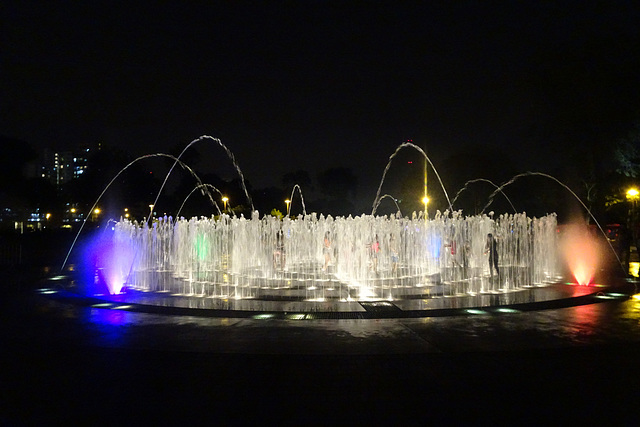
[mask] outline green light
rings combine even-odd
[[[112,306],[112,304],[110,303],[98,303],[100,304],[95,304],[90,307],[97,308],[103,308]]]
[[[289,314],[291,315],[287,315],[286,318],[292,320],[301,320],[305,319],[305,314]]]
[[[252,317],[254,319],[260,320],[269,319],[273,318],[275,316],[272,314],[259,314]]]
[[[468,309],[464,311],[468,312],[466,313],[477,315],[488,314],[486,311],[474,309]]]
[[[208,246],[206,240],[206,236],[205,234],[201,234],[196,237],[195,242],[195,244],[194,242],[196,254],[199,260],[203,260],[207,257],[208,251]]]
[[[497,312],[506,313],[518,313],[521,311],[517,310],[508,308],[500,308],[496,309]]]

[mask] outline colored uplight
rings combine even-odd
[[[196,237],[194,242],[195,246],[196,255],[200,261],[204,260],[207,256],[208,252],[208,248],[206,236],[203,234],[201,234]]]
[[[259,314],[254,316],[251,318],[259,320],[270,319],[276,317],[272,314]]]
[[[499,308],[495,311],[502,313],[519,313],[520,311],[515,309],[507,308]]]
[[[305,318],[305,314],[301,314],[301,313],[299,314],[291,314],[286,316],[286,319],[293,320],[304,320]]]
[[[114,241],[104,233],[100,233],[93,238],[86,246],[83,259],[84,267],[88,273],[85,281],[93,280],[93,284],[96,289],[102,292],[101,287],[106,286],[109,294],[113,295],[121,293],[121,292],[132,266],[134,254],[130,246],[123,242],[119,241]]]
[[[584,286],[589,285],[592,281],[601,259],[599,245],[595,238],[589,231],[588,227],[583,223],[574,223],[566,226],[561,239],[561,251],[565,259],[570,270],[578,284]]]

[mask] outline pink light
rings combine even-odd
[[[585,286],[590,284],[600,263],[601,258],[600,251],[600,246],[597,240],[584,222],[575,222],[564,227],[561,235],[560,248],[570,270],[578,284]]]

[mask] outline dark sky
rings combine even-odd
[[[255,187],[279,184],[282,174],[301,168],[314,173],[331,166],[350,166],[363,182],[377,184],[390,153],[405,139],[412,139],[439,160],[473,145],[501,149],[524,169],[544,169],[560,144],[602,143],[629,128],[632,120],[640,117],[640,6],[634,1],[475,1],[379,2],[325,1],[274,2],[214,1],[111,2],[9,1],[1,5],[0,134],[38,145],[62,149],[87,141],[101,141],[137,154],[168,151],[173,146],[183,146],[204,133],[223,139]],[[213,167],[228,163],[221,149],[202,150]]]

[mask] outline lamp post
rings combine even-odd
[[[429,201],[429,198],[425,195],[422,200],[422,201],[424,205],[425,219],[427,218],[428,214],[427,206]]]
[[[637,247],[640,245],[639,236],[638,212],[637,211],[637,202],[640,197],[640,193],[637,188],[633,187],[626,192],[626,198],[630,201],[631,205],[629,212],[628,226],[633,240],[632,244],[636,247],[637,252],[640,248]]]
[[[228,197],[224,196],[223,196],[221,200],[222,200],[223,204],[223,212],[225,212],[227,211],[227,207]]]
[[[291,200],[287,199],[285,200],[287,216],[289,216],[290,212],[290,206]]]

